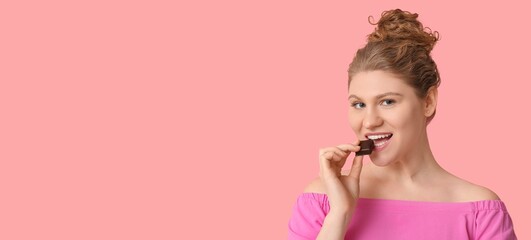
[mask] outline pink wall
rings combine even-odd
[[[440,32],[441,38],[433,53],[442,77],[437,114],[429,129],[432,148],[441,165],[457,175],[495,190],[505,202],[512,216],[519,239],[531,239],[531,230],[525,226],[531,219],[527,205],[531,200],[526,190],[530,181],[527,137],[531,132],[528,98],[530,40],[527,7],[516,1],[467,2],[385,1],[373,3],[306,1],[196,1],[184,4],[171,1],[87,1],[81,4],[74,1],[8,1],[0,5],[0,193],[0,239],[285,239],[290,211],[296,197],[307,183],[318,174],[318,148],[352,141],[354,137],[347,121],[346,69],[353,55],[373,28],[367,22],[368,14],[378,18],[382,10],[397,8],[419,13],[424,25]]]

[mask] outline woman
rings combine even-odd
[[[440,79],[437,67],[430,54],[438,38],[438,34],[425,29],[417,19],[418,15],[398,9],[384,12],[374,32],[368,36],[368,42],[366,46],[358,50],[349,68],[349,122],[359,140],[373,139],[375,146],[370,156],[372,164],[362,164],[363,156],[355,156],[351,170],[342,175],[341,171],[350,153],[360,151],[359,141],[321,149],[319,155],[320,177],[310,183],[296,201],[289,223],[289,239],[409,239],[449,239],[453,240],[468,239],[516,239],[511,218],[504,204],[495,193],[486,188],[465,181],[444,170],[436,161],[430,149],[426,128],[436,112],[437,94]]]

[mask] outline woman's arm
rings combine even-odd
[[[321,229],[317,237],[317,240],[344,240],[345,235],[351,218],[353,213],[342,213],[330,212],[325,218]]]

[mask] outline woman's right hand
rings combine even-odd
[[[324,184],[326,189],[326,193],[330,204],[330,212],[335,212],[341,214],[351,214],[355,209],[359,195],[359,181],[362,165],[363,156],[357,156],[354,158],[352,166],[348,175],[341,175],[341,170],[345,163],[347,158],[351,152],[356,152],[360,150],[359,141],[352,142],[354,143],[343,144],[333,147],[323,148],[319,150],[320,173],[320,177]]]

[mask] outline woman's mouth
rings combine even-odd
[[[368,134],[365,136],[369,139],[373,140],[375,146],[374,151],[380,151],[384,149],[390,142],[390,140],[393,135],[392,133],[379,133],[377,134]]]

